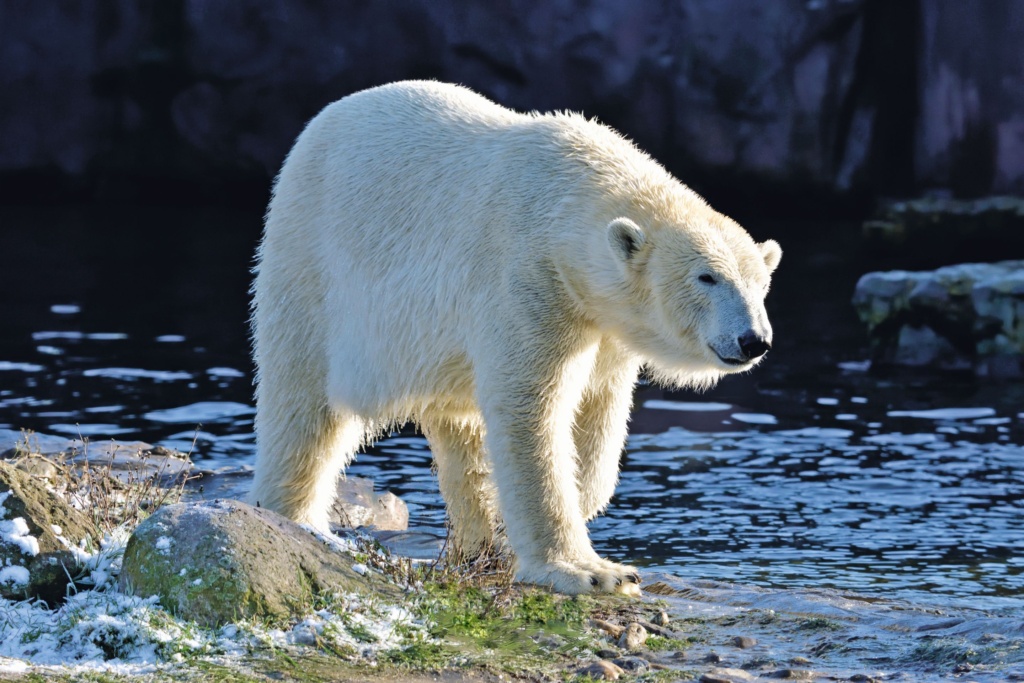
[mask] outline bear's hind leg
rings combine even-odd
[[[438,475],[441,492],[446,504],[454,549],[469,556],[474,556],[487,550],[493,543],[497,514],[496,496],[486,458],[481,424],[477,421],[455,420],[438,417],[421,420],[420,426],[430,445]]]
[[[324,405],[304,418],[295,413],[271,434],[269,425],[257,418],[258,447],[254,482],[250,497],[252,503],[275,511],[300,523],[307,523],[324,532],[329,532],[329,511],[336,495],[338,478],[366,438],[366,423],[357,416],[339,413]]]

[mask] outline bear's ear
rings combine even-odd
[[[782,251],[780,246],[775,240],[766,240],[764,243],[757,244],[770,274],[774,272],[779,265],[782,255]]]
[[[608,240],[613,253],[624,261],[628,261],[642,248],[646,240],[646,235],[639,226],[628,218],[620,217],[611,221],[607,228]]]

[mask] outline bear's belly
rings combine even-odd
[[[326,392],[330,404],[337,409],[371,419],[389,422],[402,422],[418,418],[427,413],[444,415],[459,419],[478,415],[473,368],[469,359],[464,353],[430,353],[439,349],[421,350],[420,354],[412,354],[378,338],[365,337],[357,342],[353,340],[330,353]]]

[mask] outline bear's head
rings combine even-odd
[[[608,245],[617,264],[619,284],[630,302],[616,326],[625,344],[644,359],[658,381],[676,386],[706,388],[724,374],[745,371],[755,366],[772,346],[772,329],[763,305],[773,273],[781,260],[781,248],[774,240],[756,243],[742,227],[724,216],[709,209],[691,212],[683,223],[657,223],[643,227],[625,216],[612,220],[607,227]]]

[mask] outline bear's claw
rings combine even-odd
[[[547,586],[557,592],[569,594],[594,593],[617,593],[634,596],[640,596],[639,575],[634,568],[622,565],[595,557],[591,559],[579,561],[558,561],[530,566],[529,564],[520,565],[517,572],[518,578],[524,582]]]

